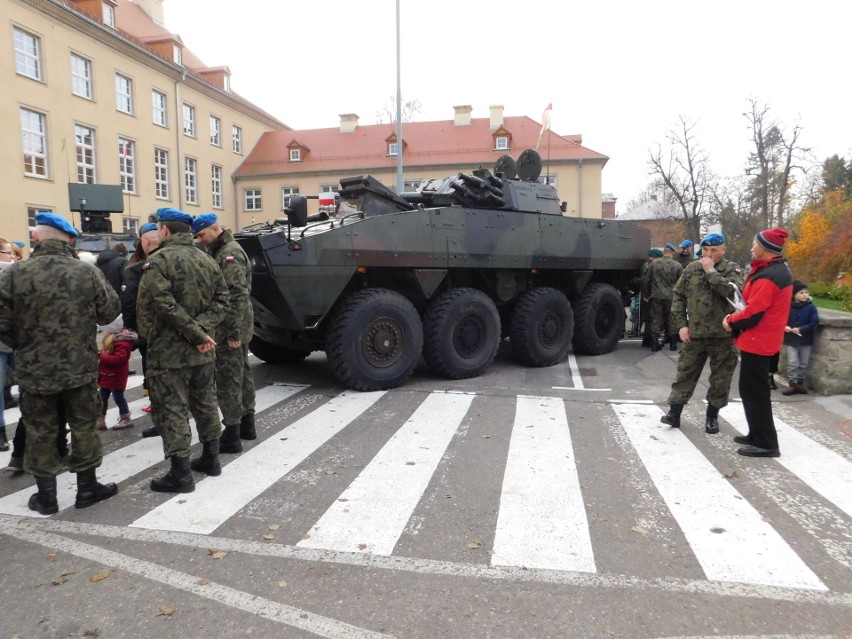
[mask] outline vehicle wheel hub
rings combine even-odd
[[[404,347],[404,332],[402,326],[396,321],[391,318],[380,318],[373,322],[365,333],[362,344],[364,354],[369,363],[373,366],[381,368],[392,365],[400,356]]]

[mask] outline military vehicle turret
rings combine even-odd
[[[575,352],[589,354],[609,353],[623,334],[625,317],[622,295],[645,259],[650,240],[648,231],[621,221],[565,217],[554,187],[538,182],[542,162],[536,151],[525,151],[516,161],[503,155],[492,171],[483,169],[422,183],[417,192],[398,194],[368,176],[341,179],[337,212],[308,217],[306,198],[293,196],[285,218],[243,229],[236,237],[252,261],[255,334],[249,350],[266,363],[298,363],[314,351],[325,351],[333,373],[348,387],[364,391],[398,387],[409,377],[422,357],[434,373],[453,380],[481,375],[491,364],[503,339],[508,338],[514,357],[523,365],[541,367],[563,362],[572,344]]]

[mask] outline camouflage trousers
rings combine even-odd
[[[719,409],[727,405],[732,376],[738,362],[738,352],[731,337],[719,338],[694,338],[688,343],[684,343],[679,357],[676,377],[668,400],[668,404],[686,404],[691,397],[708,358],[710,362],[709,386],[706,397],[709,404]]]
[[[102,459],[102,445],[96,426],[97,419],[100,414],[100,402],[96,381],[79,387],[51,394],[40,394],[24,389],[20,397],[21,416],[26,430],[26,445],[24,453],[24,470],[38,477],[55,476],[64,470],[57,451],[57,431],[67,423],[71,430],[71,452],[69,460],[69,470],[75,473],[100,466]]]
[[[670,319],[672,300],[661,298],[652,298],[650,301],[650,328],[652,339],[655,339],[664,327],[669,335],[676,334],[677,330],[673,330],[673,324]]]
[[[227,426],[239,425],[243,415],[255,412],[255,387],[252,373],[248,359],[248,343],[243,343],[239,348],[231,348],[226,345],[216,347],[216,392],[219,405],[223,418],[223,424]]]
[[[214,441],[220,434],[219,414],[215,393],[215,364],[211,363],[179,369],[159,370],[148,369],[149,395],[152,406],[152,416],[155,427],[162,437],[164,450],[166,457],[186,457],[190,455],[191,435],[189,420],[189,413],[194,418],[200,442]]]

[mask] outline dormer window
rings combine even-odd
[[[397,156],[399,152],[398,150],[399,146],[398,143],[394,142],[388,144],[388,156]]]
[[[497,136],[495,139],[495,150],[508,150],[509,147],[508,138],[507,136]]]
[[[231,89],[230,76],[226,74],[223,78],[224,90],[227,92],[231,92]]]
[[[103,11],[102,9],[103,23],[111,28],[115,28],[115,10],[111,3],[107,2],[102,2]]]
[[[292,148],[294,149],[290,149],[290,162],[301,162],[301,149],[297,148]]]
[[[173,62],[179,65],[182,65],[182,48],[175,43],[173,46]]]

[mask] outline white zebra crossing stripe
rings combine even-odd
[[[782,420],[774,418],[782,455],[774,461],[786,468],[824,498],[828,500],[852,518],[852,464],[841,456],[791,427]],[[724,410],[723,418],[743,435],[747,434],[748,426],[742,404],[730,404]]]
[[[587,519],[575,463],[572,443],[563,400],[558,398],[538,397],[518,397],[516,414],[511,437],[502,490],[491,563],[495,565],[587,572],[595,572],[596,568]]]
[[[157,437],[141,439],[104,456],[102,464],[97,470],[98,480],[102,483],[123,481],[164,460],[162,438]],[[12,514],[30,517],[42,517],[36,512],[29,510],[27,504],[29,496],[33,493],[33,488],[29,487],[0,499],[0,513]],[[257,391],[256,404],[256,411],[261,412],[306,387],[300,386],[277,386],[266,387]],[[72,473],[63,473],[57,476],[57,497],[60,511],[73,506],[76,499],[76,475]],[[128,405],[132,414],[148,404],[148,399],[140,399]],[[192,445],[198,442],[197,432],[194,426],[194,420],[190,420],[190,428],[192,435]],[[118,416],[117,407],[114,414]]]
[[[407,422],[390,439],[374,458],[310,530],[310,537],[299,542],[298,546],[303,547],[390,555],[427,486],[455,432],[468,410],[475,395],[463,393],[431,393]]]
[[[225,465],[221,476],[198,481],[194,493],[178,495],[133,522],[132,527],[209,534],[272,485],[379,400],[386,391],[363,393],[346,391]],[[283,388],[274,385],[263,390]],[[282,441],[281,435],[286,436],[286,441]]]
[[[811,571],[782,538],[710,463],[683,433],[659,422],[662,411],[656,406],[617,404],[612,406],[640,459],[685,536],[708,579],[776,586],[828,590],[819,578]]]

